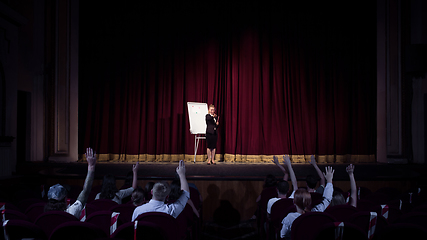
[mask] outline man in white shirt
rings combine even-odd
[[[187,202],[190,197],[190,192],[187,180],[185,174],[185,166],[184,162],[180,159],[179,165],[176,170],[180,180],[181,184],[181,188],[183,191],[182,195],[178,199],[178,200],[171,204],[165,204],[166,197],[167,197],[170,191],[169,184],[165,182],[159,182],[154,185],[152,191],[152,199],[147,203],[140,206],[135,209],[132,217],[132,221],[135,221],[139,215],[148,212],[161,212],[166,213],[176,218],[183,210]]]

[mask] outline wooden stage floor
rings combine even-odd
[[[205,163],[186,163],[186,171],[188,180],[237,180],[262,181],[267,174],[272,174],[280,178],[283,176],[281,170],[272,163],[251,164],[243,163],[233,163],[219,162],[215,165],[208,165]],[[394,181],[398,180],[423,181],[427,178],[427,165],[401,164],[371,164],[355,164],[355,176],[358,181]],[[21,164],[17,168],[17,175],[40,174],[48,177],[63,178],[84,178],[87,170],[87,163],[60,163],[37,162]],[[179,163],[146,163],[144,162],[139,165],[138,178],[142,180],[149,179],[163,179],[168,180],[174,178],[176,168]],[[125,177],[128,172],[132,170],[132,164],[128,163],[98,163],[96,167],[96,178],[101,178],[106,174],[110,174],[114,175],[119,179]],[[304,180],[308,174],[316,175],[314,168],[309,164],[303,164],[301,163],[292,165],[298,180]],[[348,176],[345,170],[348,164],[319,164],[320,170],[329,165],[336,169],[334,179],[340,181],[348,181]]]

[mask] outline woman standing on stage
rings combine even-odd
[[[208,160],[207,164],[209,165],[212,164],[216,164],[214,160],[215,156],[217,139],[217,130],[219,123],[219,116],[216,115],[215,111],[215,107],[212,103],[209,107],[209,112],[206,116],[205,118],[207,127],[206,130],[206,134],[207,150]]]

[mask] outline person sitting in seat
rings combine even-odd
[[[148,212],[161,212],[166,213],[170,215],[175,218],[182,212],[185,207],[190,196],[190,192],[187,180],[185,174],[185,166],[184,162],[180,159],[179,165],[176,170],[180,180],[181,184],[181,188],[183,192],[179,198],[175,202],[171,204],[166,204],[165,201],[170,192],[170,188],[168,182],[159,182],[154,185],[152,191],[152,199],[147,203],[140,206],[135,209],[132,217],[132,221],[135,221],[139,215]]]
[[[315,208],[309,209],[311,202],[311,194],[305,189],[298,189],[295,193],[294,199],[294,203],[297,209],[297,212],[289,213],[282,221],[282,228],[280,232],[281,239],[282,238],[290,239],[290,234],[292,226],[293,221],[300,216],[305,213],[310,211],[313,212],[322,212],[328,207],[330,203],[332,198],[333,186],[332,182],[334,171],[331,166],[326,168],[325,178],[327,182],[323,195],[324,198],[322,202],[314,207]]]
[[[55,185],[50,188],[47,195],[48,199],[48,202],[45,206],[45,212],[50,211],[63,211],[67,212],[76,217],[79,218],[82,210],[86,203],[88,199],[91,188],[93,183],[95,170],[96,160],[96,155],[92,148],[86,148],[86,159],[88,163],[88,173],[87,173],[83,188],[77,199],[72,205],[68,206],[67,203],[67,191],[62,185],[58,184]]]
[[[109,174],[105,175],[103,179],[102,185],[101,192],[96,195],[95,200],[98,199],[109,199],[118,203],[118,204],[122,204],[122,199],[127,197],[131,195],[133,191],[137,188],[137,174],[139,163],[138,161],[136,164],[132,165],[133,176],[132,187],[126,188],[127,189],[118,190],[116,184],[116,180],[114,176]]]
[[[271,215],[271,209],[274,203],[279,200],[282,199],[287,198],[287,196],[289,189],[289,185],[288,181],[289,175],[285,168],[282,166],[280,164],[277,157],[273,155],[273,163],[274,163],[281,169],[284,174],[283,180],[278,181],[276,185],[276,189],[278,194],[278,197],[271,198],[268,202],[267,205],[267,213]],[[285,155],[287,156],[284,156],[284,161],[285,166],[287,166],[291,176],[291,180],[293,187],[293,191],[290,197],[288,198],[293,198],[294,192],[298,189],[296,177],[292,168],[290,161],[289,155]]]
[[[134,206],[139,206],[145,203],[145,193],[144,189],[138,187],[132,192],[131,199]]]
[[[350,181],[351,188],[350,189],[350,194],[348,202],[348,204],[354,207],[357,207],[357,188],[354,175],[354,166],[355,165],[351,164],[346,168],[346,172],[348,173]],[[342,193],[338,191],[334,191],[330,206],[341,205],[347,204],[347,202]]]
[[[323,194],[323,193],[325,186],[325,179],[323,175],[323,174],[319,168],[315,159],[314,155],[311,155],[311,159],[310,163],[315,169],[320,179],[320,186],[317,188],[316,188],[318,180],[312,175],[307,175],[306,178],[307,191],[310,193],[314,192],[316,193]]]

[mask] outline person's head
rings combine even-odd
[[[332,199],[330,205],[331,207],[337,205],[342,205],[346,204],[346,201],[342,193],[338,191],[334,191],[333,194]]]
[[[276,187],[278,194],[282,195],[286,195],[288,193],[289,189],[289,183],[287,181],[281,180],[276,184]]]
[[[264,187],[266,188],[268,187],[272,187],[276,186],[277,181],[276,177],[271,174],[268,174],[265,179]]]
[[[168,200],[173,201],[177,200],[181,195],[183,191],[182,192],[180,180],[178,179],[174,179],[176,180],[173,180],[170,186],[170,191],[169,195]]]
[[[148,201],[152,198],[152,194],[151,192],[155,183],[156,182],[149,181],[151,182],[147,182],[147,184],[145,186],[145,200]]]
[[[308,188],[313,189],[316,187],[318,181],[317,177],[316,179],[313,175],[307,175],[306,179],[306,183]]]
[[[124,186],[132,186],[133,176],[133,171],[129,171],[126,176],[125,179]]]
[[[310,211],[309,207],[310,207],[312,201],[311,198],[311,194],[305,189],[301,189],[301,188],[297,190],[296,189],[294,196],[294,204],[296,205],[297,209],[301,210],[303,213],[308,212]]]
[[[134,206],[139,206],[143,204],[145,200],[145,191],[141,187],[137,187],[132,193],[131,198]]]
[[[165,201],[166,197],[168,196],[170,192],[170,188],[168,183],[166,182],[158,182],[154,184],[152,191],[152,195],[154,200],[161,201]]]
[[[209,104],[209,113],[212,115],[214,115],[215,111],[215,107],[212,103],[210,106]]]
[[[62,185],[58,184],[57,184],[50,187],[47,195],[48,201],[48,202],[45,206],[44,211],[64,211],[67,207],[67,191]]]
[[[109,174],[108,174],[104,176],[101,189],[100,198],[101,199],[113,199],[118,191],[116,184],[116,180],[114,176]]]

